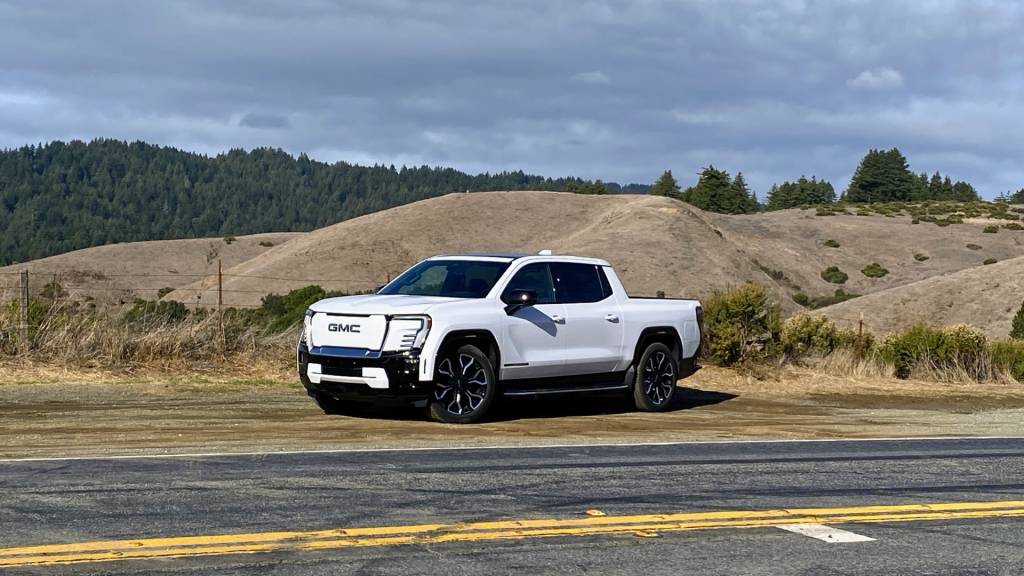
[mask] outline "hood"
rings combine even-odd
[[[382,295],[370,294],[330,298],[319,301],[310,306],[311,311],[324,313],[341,314],[373,315],[378,314],[388,315],[419,314],[425,313],[433,306],[437,304],[453,302],[460,300],[453,298],[429,296],[403,295]]]

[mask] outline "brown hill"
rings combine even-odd
[[[822,280],[821,271],[834,264],[850,276],[841,287],[850,292],[869,294],[982,265],[984,258],[1005,259],[1024,255],[1024,232],[1004,230],[996,234],[983,233],[985,222],[939,227],[933,224],[912,224],[909,217],[858,216],[848,215],[819,217],[812,211],[791,210],[744,216],[713,215],[676,200],[647,196],[591,196],[545,192],[494,192],[490,193],[453,194],[361,217],[312,232],[230,269],[224,286],[226,302],[254,306],[267,291],[281,293],[313,282],[330,289],[353,291],[372,289],[421,258],[436,254],[494,250],[533,252],[541,249],[606,258],[615,266],[631,294],[653,295],[661,289],[669,296],[702,296],[714,289],[751,281],[768,285],[787,311],[800,309],[791,298],[798,290],[815,297],[830,294],[839,286]],[[168,297],[193,302],[214,302],[216,294],[210,289],[200,292],[176,292]],[[890,272],[882,278],[868,278],[860,270],[875,261]],[[827,239],[839,242],[838,249],[824,245]],[[926,261],[915,260],[915,253],[928,256]]]
[[[820,311],[847,325],[857,322],[862,313],[866,325],[872,332],[883,334],[920,322],[936,325],[967,324],[979,327],[992,337],[1007,337],[1010,331],[1012,320],[1024,299],[1024,256],[986,266],[976,267],[949,274],[929,278],[824,308]]]
[[[0,268],[0,300],[13,299],[20,281],[18,275],[24,268],[30,271],[30,288],[33,294],[39,294],[46,284],[56,281],[67,294],[78,299],[90,299],[102,303],[129,303],[136,297],[155,299],[160,288],[178,288],[194,283],[205,275],[216,275],[218,258],[226,269],[248,260],[303,233],[268,233],[237,237],[233,239],[213,238],[134,242],[108,245],[84,249],[24,263]]]

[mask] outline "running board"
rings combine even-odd
[[[626,390],[630,386],[623,384],[616,384],[614,385],[586,386],[580,387],[547,388],[529,389],[512,389],[503,391],[503,396],[526,396],[556,394],[590,392],[597,392]]]

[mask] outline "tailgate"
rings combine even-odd
[[[333,347],[358,348],[374,350],[381,350],[387,326],[387,321],[384,315],[356,316],[317,313],[312,316],[311,329],[311,335],[312,345],[318,347],[328,346]]]

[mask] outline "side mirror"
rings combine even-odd
[[[519,310],[523,308],[535,305],[537,301],[537,293],[533,290],[527,290],[515,289],[510,292],[506,302],[505,311],[507,315],[512,315]]]

